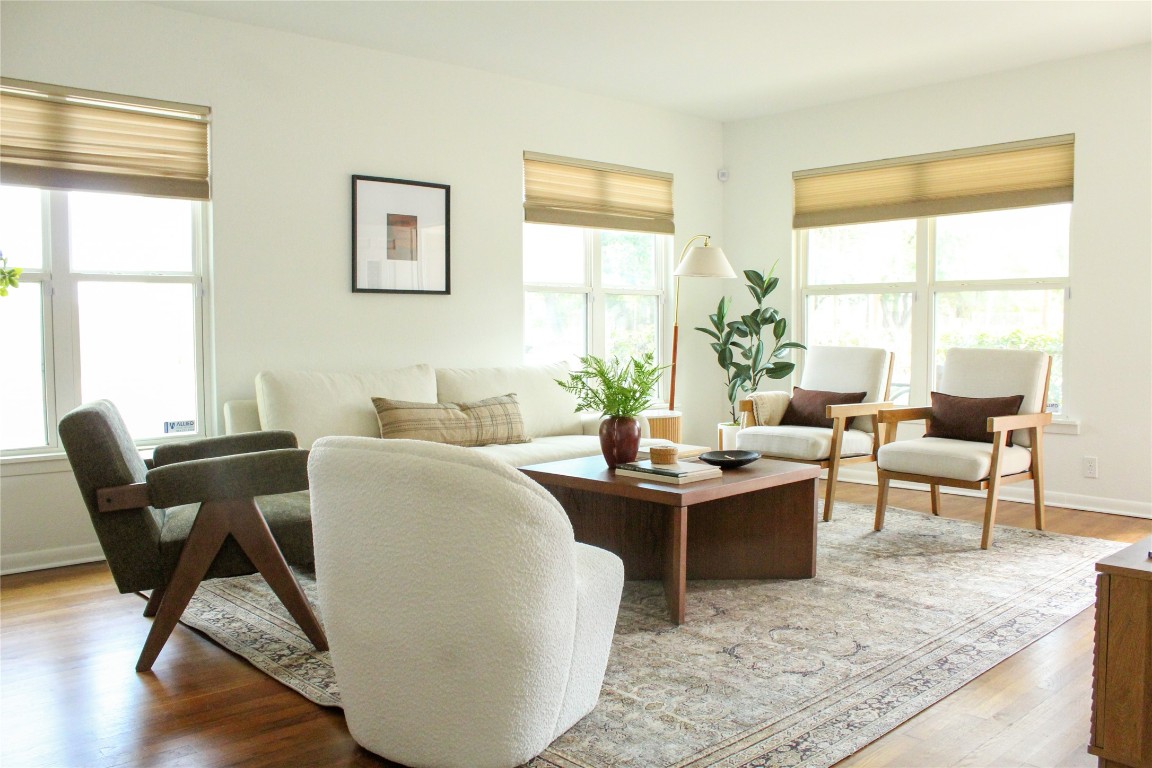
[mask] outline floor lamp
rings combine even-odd
[[[675,402],[678,338],[678,313],[680,277],[691,277],[737,278],[721,247],[710,245],[710,235],[696,235],[689,240],[684,249],[674,273],[675,279],[674,320],[672,340],[672,353],[670,378],[669,411],[675,410]],[[691,246],[698,239],[703,239],[703,245]]]

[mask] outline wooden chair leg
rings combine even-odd
[[[1033,428],[1030,432],[1032,443],[1032,467],[1035,516],[1035,523],[1037,530],[1044,530],[1045,520],[1045,510],[1043,492],[1043,467],[1042,430]]]
[[[326,636],[305,596],[278,547],[264,517],[253,499],[225,503],[230,507],[231,533],[275,593],[318,651],[328,650]]]
[[[985,512],[981,543],[981,549],[988,549],[992,541],[998,498],[1000,487],[1000,481],[999,477],[994,477],[989,479],[989,486]]]
[[[165,588],[144,646],[136,666],[137,673],[149,671],[228,534],[229,528],[227,516],[205,504],[200,509],[190,531],[170,580]]]
[[[878,475],[878,490],[874,526],[874,531],[881,531],[883,527],[887,503],[890,479],[882,475]]]
[[[839,462],[834,459],[830,463],[828,469],[823,517],[824,522],[830,522],[832,518],[832,514],[835,498]]]
[[[1002,482],[1000,467],[1000,458],[1006,445],[1006,434],[1001,432],[995,435],[993,445],[988,482],[988,491],[981,542],[981,548],[987,550],[991,544],[999,493]]]
[[[842,449],[843,435],[846,425],[846,418],[835,418],[829,448],[828,459],[828,474],[823,519],[826,523],[831,521],[840,458]]]
[[[148,617],[152,617],[156,615],[166,590],[166,585],[160,586],[153,589],[146,605],[143,616]]]
[[[941,498],[940,486],[937,484],[931,484],[930,489],[931,511],[934,516],[939,516],[940,512]]]
[[[328,650],[326,637],[312,609],[290,570],[253,499],[216,502],[206,502],[201,505],[167,586],[153,592],[146,610],[153,609],[155,617],[136,667],[139,673],[150,669],[228,535],[231,534],[318,650]]]
[[[1034,477],[1033,480],[1035,525],[1037,530],[1044,530],[1045,522],[1045,505],[1043,495],[1043,484],[1041,479]]]

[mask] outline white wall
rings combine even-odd
[[[214,294],[215,410],[227,399],[251,397],[254,374],[269,367],[368,371],[419,362],[460,366],[519,364],[522,352],[521,228],[522,151],[530,150],[673,172],[679,247],[697,231],[720,235],[722,196],[716,173],[722,158],[722,127],[719,123],[518,80],[138,4],[5,2],[0,6],[0,68],[4,76],[210,106],[213,111],[212,141]],[[351,293],[350,193],[352,173],[451,184],[451,297]],[[5,571],[98,556],[98,549],[66,462],[6,464],[2,488],[0,566]]]
[[[1046,440],[1046,482],[1050,503],[1149,516],[1152,512],[1152,342],[1152,124],[1152,49],[1148,45],[952,83],[731,124],[725,127],[725,163],[732,176],[725,189],[725,250],[744,268],[778,258],[786,264],[792,249],[792,171],[1070,133],[1075,133],[1075,182],[1071,242],[1072,299],[1067,303],[1064,386],[1067,414],[1080,422],[1079,434],[1051,434]],[[1081,478],[1082,456],[1099,458],[1099,480]],[[1030,491],[1011,485],[1004,494],[1030,496]],[[791,317],[796,317],[800,307],[793,301]]]

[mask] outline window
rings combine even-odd
[[[654,234],[529,223],[524,224],[525,337],[525,362],[540,363],[567,360],[573,363],[585,353],[605,357],[638,357],[650,351],[659,361],[661,352],[665,273],[664,266],[668,261],[668,237]]]
[[[1062,388],[1064,304],[1069,294],[1069,230],[1074,177],[1074,135],[1067,135],[796,172],[794,225],[803,299],[802,334],[807,345],[885,346],[896,354],[891,397],[898,403],[927,403],[946,350],[953,347],[995,347],[1044,350],[1054,356],[1048,410],[1060,412],[1063,404]]]
[[[1043,350],[1054,356],[1048,410],[1060,411],[1063,403],[1062,382],[1064,306],[1069,287],[1069,232],[1071,204],[1063,204],[798,230],[797,245],[802,267],[803,337],[807,345],[885,346],[897,354],[891,395],[897,403],[927,403],[946,350],[952,347],[996,347]]]
[[[149,442],[204,434],[203,272],[207,208],[207,110],[4,79],[0,94],[3,108],[0,141],[5,184],[0,187],[0,248],[10,267],[23,268],[19,286],[0,299],[0,325],[5,331],[6,346],[0,381],[7,405],[0,427],[0,448],[7,454],[34,453],[58,448],[56,425],[61,415],[84,402],[106,398],[117,404],[135,441]]]
[[[201,277],[202,203],[186,200],[76,191],[69,192],[0,186],[0,246],[10,265],[24,267],[20,285],[0,301],[0,324],[17,344],[8,348],[1,378],[6,401],[23,405],[7,409],[0,426],[0,447],[8,451],[56,447],[55,424],[64,413],[84,402],[106,398],[117,404],[134,439],[148,441],[171,435],[202,434]]]
[[[574,365],[583,354],[625,359],[651,353],[658,362],[662,357],[662,318],[673,221],[672,176],[666,173],[529,152],[524,152],[524,208],[525,362],[538,363],[567,360]]]

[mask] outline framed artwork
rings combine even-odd
[[[352,175],[352,292],[423,294],[450,294],[450,186],[441,184],[357,175]]]

